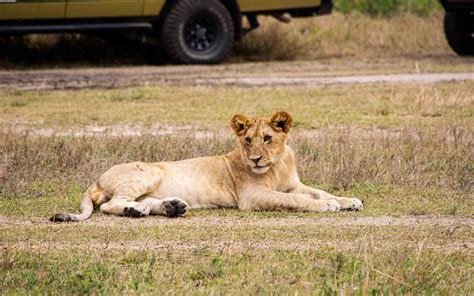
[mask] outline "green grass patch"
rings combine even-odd
[[[354,196],[365,200],[365,210],[361,215],[421,215],[425,214],[468,215],[472,213],[473,201],[470,197],[472,190],[471,178],[473,169],[472,131],[450,127],[435,130],[419,129],[404,129],[393,131],[354,131],[350,129],[330,129],[307,135],[301,134],[292,138],[291,145],[297,156],[297,168],[304,183],[343,196]],[[41,137],[9,133],[5,137],[5,158],[4,169],[6,178],[3,187],[3,197],[0,201],[0,214],[20,217],[46,217],[57,211],[75,211],[85,189],[111,166],[120,163],[135,161],[153,162],[178,160],[208,155],[221,155],[236,148],[235,140],[231,137],[200,138],[190,137],[70,137]],[[219,215],[219,212],[209,212],[209,215]],[[288,215],[263,213],[258,215]]]
[[[294,116],[295,126],[302,128],[319,128],[337,125],[348,125],[364,127],[424,127],[449,124],[458,124],[464,126],[472,124],[473,110],[467,106],[473,102],[474,82],[459,82],[430,86],[410,84],[401,87],[397,84],[363,85],[345,85],[315,89],[295,88],[256,88],[216,87],[210,92],[208,87],[140,87],[123,90],[90,90],[58,92],[23,92],[20,97],[14,92],[0,90],[0,124],[5,128],[15,128],[19,123],[22,128],[52,128],[56,130],[95,126],[125,125],[142,127],[156,130],[163,126],[183,125],[199,129],[228,127],[230,118],[236,113],[242,113],[254,116],[270,115],[277,110],[287,110]],[[29,102],[24,104],[18,102]]]
[[[335,0],[333,2],[336,10],[345,13],[364,13],[373,16],[385,16],[383,17],[391,16],[402,13],[412,13],[423,16],[429,15],[430,13],[441,10],[442,8],[438,0],[433,0]]]
[[[314,218],[331,216],[342,217],[386,216],[415,215],[443,215],[470,216],[474,207],[474,202],[467,192],[432,188],[421,188],[383,184],[353,184],[350,190],[336,190],[328,184],[310,184],[317,188],[326,190],[336,195],[361,198],[364,203],[364,212],[343,212],[336,214],[324,214],[289,212],[242,212],[231,209],[194,210],[190,213],[191,217],[205,217],[209,216],[228,217],[283,218],[287,217]],[[35,183],[16,192],[7,192],[0,201],[0,214],[8,217],[25,218],[49,218],[54,212],[78,212],[80,202],[87,187],[79,184],[70,184],[66,185],[57,183]]]
[[[467,255],[459,252],[444,254],[437,251],[425,251],[420,257],[415,248],[409,248],[387,251],[368,250],[364,253],[348,253],[335,250],[293,251],[245,252],[233,254],[217,253],[175,253],[171,250],[116,251],[98,252],[93,250],[89,253],[78,251],[73,248],[43,252],[31,251],[9,250],[2,259],[0,286],[5,295],[21,293],[50,294],[162,294],[166,293],[181,294],[237,293],[254,294],[280,294],[305,293],[328,294],[344,293],[355,294],[393,294],[468,293],[472,287],[472,278],[468,270],[473,267]]]

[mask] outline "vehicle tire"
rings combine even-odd
[[[232,18],[229,12],[222,3],[217,0],[178,0],[170,10],[163,22],[161,30],[161,43],[167,55],[179,63],[192,64],[213,64],[222,62],[230,53],[234,38],[234,28]]]
[[[472,35],[474,27],[474,15],[471,15],[469,11],[446,11],[444,21],[444,27],[445,35],[450,46],[457,54],[462,55],[474,55],[474,39]]]

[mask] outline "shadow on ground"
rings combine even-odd
[[[103,37],[94,35],[74,34],[51,34],[47,35],[31,35],[8,37],[0,37],[0,69],[63,68],[71,68],[95,66],[107,67],[120,66],[168,65],[173,63],[159,46],[159,44],[152,46],[136,40],[129,40],[122,36],[111,36]],[[287,61],[294,60],[297,56],[296,52],[284,50],[285,54],[271,52],[276,49],[269,47],[262,47],[240,42],[235,44],[232,54],[227,61],[231,63],[236,63],[248,61],[254,62],[271,61]]]
[[[33,67],[44,68],[49,68],[53,65],[57,67],[100,66],[137,65],[161,65],[170,64],[171,62],[160,48],[144,44],[138,41],[133,41],[122,38],[114,38],[106,39],[96,36],[76,34],[65,34],[63,35],[37,35],[6,37],[0,38],[0,68],[29,68]]]
[[[0,37],[0,69],[62,68],[93,67],[99,66],[103,67],[124,66],[167,65],[174,63],[158,45],[149,45],[136,40],[130,40],[120,36],[111,36],[103,37],[94,35],[74,34],[52,34],[48,35],[32,35],[8,37]],[[271,60],[260,49],[248,48],[241,44],[236,44],[232,54],[228,61],[232,62],[253,61],[266,61]],[[284,61],[293,58],[280,58],[274,60]]]

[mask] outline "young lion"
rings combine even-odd
[[[287,112],[278,112],[270,117],[248,118],[242,115],[235,115],[231,121],[231,126],[237,136],[239,148],[225,155],[208,157],[203,157],[173,162],[148,163],[136,162],[117,165],[112,167],[101,176],[98,181],[89,187],[81,203],[81,214],[55,214],[50,220],[56,222],[81,221],[89,218],[95,205],[104,213],[132,217],[143,217],[151,214],[172,217],[182,216],[191,208],[237,207],[242,210],[292,210],[316,212],[335,212],[342,209],[353,210],[360,210],[364,207],[358,198],[337,197],[326,192],[306,186],[300,182],[297,174],[294,154],[291,148],[286,144],[293,119]]]

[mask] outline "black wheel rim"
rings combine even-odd
[[[219,33],[217,21],[213,15],[205,14],[200,14],[192,17],[190,19],[186,24],[184,30],[184,37],[186,45],[192,50],[198,52],[204,52],[212,48],[218,41]]]

